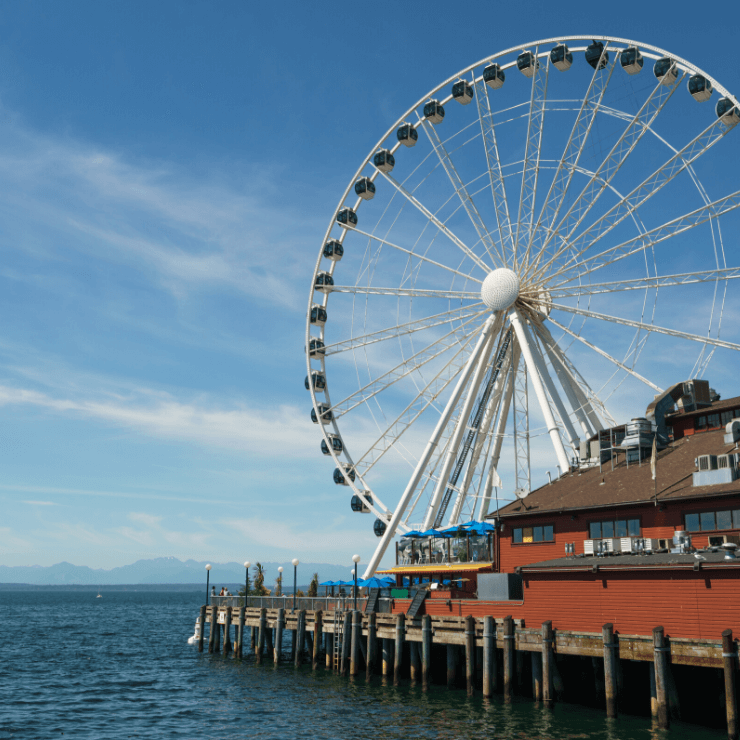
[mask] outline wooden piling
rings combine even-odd
[[[405,614],[398,614],[396,617],[395,655],[394,668],[394,685],[399,685],[401,676],[403,653],[403,648],[405,636]]]
[[[278,665],[282,651],[283,636],[285,627],[285,609],[281,607],[278,611],[275,636],[275,643],[273,656],[274,664]]]
[[[471,614],[465,618],[465,646],[466,668],[466,685],[468,697],[474,694],[475,679],[476,637],[475,628],[475,619]]]
[[[366,676],[369,680],[375,671],[377,662],[377,639],[376,616],[375,612],[371,612],[368,616],[367,641]]]
[[[654,662],[655,670],[655,694],[657,705],[657,721],[659,729],[668,729],[670,724],[667,696],[667,677],[668,665],[667,652],[671,649],[666,646],[663,626],[660,626],[653,629]]]
[[[334,669],[335,667],[333,663],[334,641],[335,637],[333,633],[327,633],[325,637],[326,641],[326,668],[330,669]]]
[[[658,708],[656,690],[655,669],[655,665],[651,662],[649,665],[650,697],[651,717],[652,715],[653,720],[657,721],[658,715]]]
[[[545,707],[549,708],[553,707],[554,689],[553,635],[552,626],[552,622],[548,620],[542,623],[542,688],[543,702]]]
[[[514,679],[515,649],[516,636],[515,635],[515,625],[511,615],[504,617],[504,633],[503,637],[504,643],[504,698],[506,703],[511,703],[513,699]]]
[[[259,665],[261,663],[265,645],[267,624],[266,609],[264,607],[260,609],[259,628],[257,638],[257,642],[255,654],[256,656],[256,661]]]
[[[304,649],[305,639],[306,613],[306,609],[301,609],[298,613],[298,621],[296,641],[296,646],[294,654],[295,667],[300,667],[302,663]]]
[[[210,609],[210,620],[209,635],[208,652],[212,654],[215,650],[215,639],[217,628],[217,609],[214,605]]]
[[[237,639],[235,649],[235,657],[238,659],[242,659],[243,655],[243,648],[245,624],[245,614],[246,608],[243,606],[239,608],[239,614],[237,624]]]
[[[269,627],[269,622],[266,630],[266,634],[265,655],[268,656],[273,655],[274,653],[273,629]]]
[[[250,640],[251,650],[254,654],[256,650],[256,634],[257,630],[253,625],[250,629]]]
[[[416,685],[419,679],[421,666],[420,662],[419,647],[420,644],[416,642],[409,642],[409,657],[410,679],[412,686]]]
[[[484,697],[489,698],[493,695],[492,677],[494,653],[495,649],[495,635],[494,631],[495,621],[492,616],[484,616],[483,637],[483,671],[482,692]]]
[[[354,610],[352,613],[351,651],[350,662],[350,675],[355,676],[359,674],[359,666],[360,662],[359,658],[362,626],[362,613],[358,610]]]
[[[216,610],[215,637],[214,652],[219,654],[220,650],[221,636],[221,632],[222,626],[218,622],[218,610]]]
[[[722,650],[724,674],[725,696],[728,738],[730,740],[738,740],[738,729],[737,707],[736,684],[737,654],[733,637],[732,630],[729,629],[722,632]]]
[[[349,610],[344,615],[341,650],[341,666],[340,671],[341,675],[345,677],[348,675],[349,667],[349,662],[351,642],[352,614]]]
[[[224,639],[223,652],[224,656],[228,656],[231,651],[232,646],[231,641],[231,625],[232,607],[230,606],[226,608],[224,627]]]
[[[532,684],[533,700],[538,703],[543,700],[542,654],[534,651],[530,653],[531,662]]]
[[[392,659],[393,641],[385,637],[382,641],[382,676],[390,676],[392,669]]]
[[[200,606],[199,621],[198,650],[198,651],[203,653],[204,639],[205,628],[206,620],[206,611],[207,607],[204,605]]]
[[[604,676],[606,704],[606,716],[612,718],[617,718],[617,701],[618,691],[616,662],[618,659],[615,652],[618,644],[615,640],[612,623],[608,623],[602,626],[602,636],[604,647]]]
[[[446,647],[446,682],[448,688],[454,688],[456,680],[457,658],[457,654],[458,650],[456,645],[447,644]]]
[[[422,690],[427,691],[429,686],[432,639],[431,615],[422,615],[422,653],[421,657],[422,667]]]
[[[313,644],[312,667],[313,670],[317,670],[320,657],[320,652],[323,624],[323,612],[319,609],[315,614],[313,634]]]

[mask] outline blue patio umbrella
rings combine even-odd
[[[410,531],[402,534],[402,537],[413,538],[417,538],[424,537],[425,533],[422,532],[417,530],[410,530]]]
[[[380,580],[389,584],[394,584],[395,586],[396,581],[394,577],[388,576],[384,576],[384,577],[380,579]]]
[[[333,581],[327,581],[319,584],[319,586],[330,586],[332,587],[337,585],[337,583]]]
[[[376,577],[372,577],[362,581],[362,583],[358,582],[358,586],[365,588],[383,588],[387,586],[387,581]]]
[[[445,534],[445,530],[439,530],[432,528],[425,531],[422,536],[427,537],[447,537],[451,535]]]

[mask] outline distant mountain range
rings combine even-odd
[[[192,560],[181,561],[173,557],[166,557],[138,561],[132,564],[111,569],[93,569],[87,566],[78,566],[65,562],[46,567],[42,566],[0,566],[0,584],[65,585],[195,584],[202,584],[206,581],[205,561],[200,562]],[[331,580],[349,580],[351,567],[320,563],[301,563],[298,567],[298,585],[309,583],[314,572],[318,572],[320,581]],[[210,583],[218,588],[222,585],[244,583],[245,569],[241,563],[225,563],[212,563]],[[278,573],[277,566],[284,566],[283,581],[284,588],[293,588],[293,565],[289,562],[262,562],[265,572],[265,587],[273,589]],[[254,579],[254,564],[250,569],[250,581]]]

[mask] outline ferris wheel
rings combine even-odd
[[[645,384],[653,395],[663,391],[645,372],[658,361],[674,364],[679,379],[702,376],[716,348],[739,350],[739,345],[720,338],[724,313],[732,301],[731,280],[740,276],[736,251],[726,256],[722,232],[740,228],[740,190],[733,190],[740,105],[720,83],[685,60],[653,46],[613,37],[558,37],[507,49],[459,71],[407,110],[360,164],[332,215],[312,276],[306,327],[307,388],[312,400],[311,418],[322,431],[321,451],[334,460],[333,480],[353,511],[374,514],[379,543],[364,575],[373,574],[394,536],[413,529],[430,529],[485,517],[500,498],[525,497],[532,487],[532,469],[554,464],[562,476],[583,456],[582,442],[616,423],[607,406],[624,383]]]

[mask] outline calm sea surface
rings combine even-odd
[[[0,738],[95,738],[298,738],[351,740],[355,738],[403,738],[477,739],[568,738],[691,740],[722,738],[727,734],[686,725],[674,726],[669,733],[652,731],[649,718],[625,717],[607,722],[602,711],[560,704],[551,713],[524,699],[508,706],[501,700],[468,699],[464,691],[434,687],[425,695],[420,688],[383,686],[379,678],[367,683],[364,678],[351,682],[323,670],[254,664],[196,652],[198,647],[187,644],[203,594],[199,593],[145,593],[104,591],[102,600],[86,592],[0,592]]]

